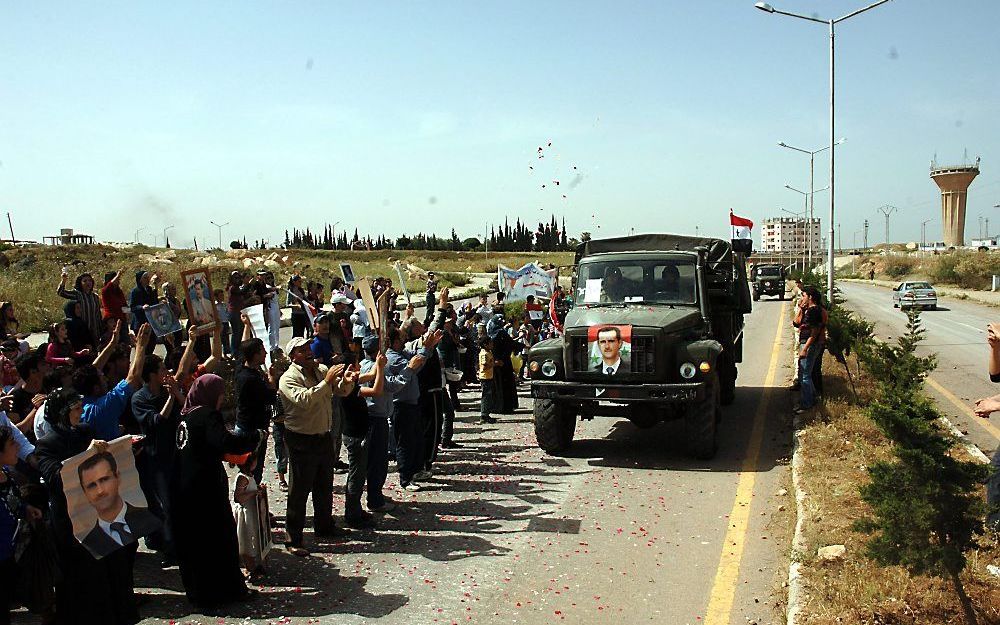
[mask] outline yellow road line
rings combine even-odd
[[[968,405],[932,378],[928,377],[926,381],[930,386],[943,396],[958,409],[961,414],[968,415],[972,412],[972,406]],[[1000,440],[1000,428],[998,428],[989,421],[973,414],[973,420],[976,426],[980,426],[988,432],[995,438]]]
[[[729,516],[729,524],[724,540],[720,561],[709,597],[704,624],[709,625],[729,625],[748,525],[766,414],[767,414],[779,359],[786,354],[780,347],[787,306],[781,306],[775,338],[759,404],[755,416],[746,457],[743,462],[738,480],[735,500]]]

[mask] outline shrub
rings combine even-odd
[[[911,274],[917,265],[916,259],[906,256],[886,256],[883,261],[884,267],[883,272],[891,278],[897,279]]]
[[[504,315],[507,320],[511,322],[519,322],[523,319],[525,312],[525,304],[522,300],[515,302],[506,302],[504,305]]]
[[[441,280],[453,286],[459,287],[467,285],[470,281],[469,277],[465,274],[449,272],[440,274]]]

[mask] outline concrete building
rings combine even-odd
[[[967,193],[970,184],[979,174],[979,158],[974,166],[966,166],[940,167],[932,162],[930,176],[941,190],[941,197],[943,237],[946,246],[964,247],[964,232],[966,219]]]
[[[47,236],[43,237],[43,242],[52,245],[90,244],[94,244],[94,237],[90,235],[75,233],[72,228],[61,228],[59,236]]]
[[[814,254],[818,254],[822,248],[822,240],[820,218],[809,219],[793,217],[766,218],[761,227],[762,238],[760,252],[765,253],[805,253],[809,248],[809,238],[812,238],[812,250]]]

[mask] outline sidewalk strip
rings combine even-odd
[[[781,354],[782,334],[787,306],[781,306],[772,352],[755,417],[747,451],[738,480],[735,500],[729,516],[729,525],[724,540],[720,561],[710,594],[704,622],[708,625],[729,625],[748,525],[765,420],[769,406],[778,364]]]

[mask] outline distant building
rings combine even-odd
[[[43,237],[43,243],[53,245],[94,244],[94,237],[90,235],[75,233],[72,228],[61,228],[59,236],[47,236]]]
[[[812,238],[812,252],[819,252],[822,248],[822,242],[820,222],[819,218],[808,219],[795,217],[780,217],[764,219],[762,226],[762,243],[760,251],[764,253],[804,253],[810,249],[808,238]]]

